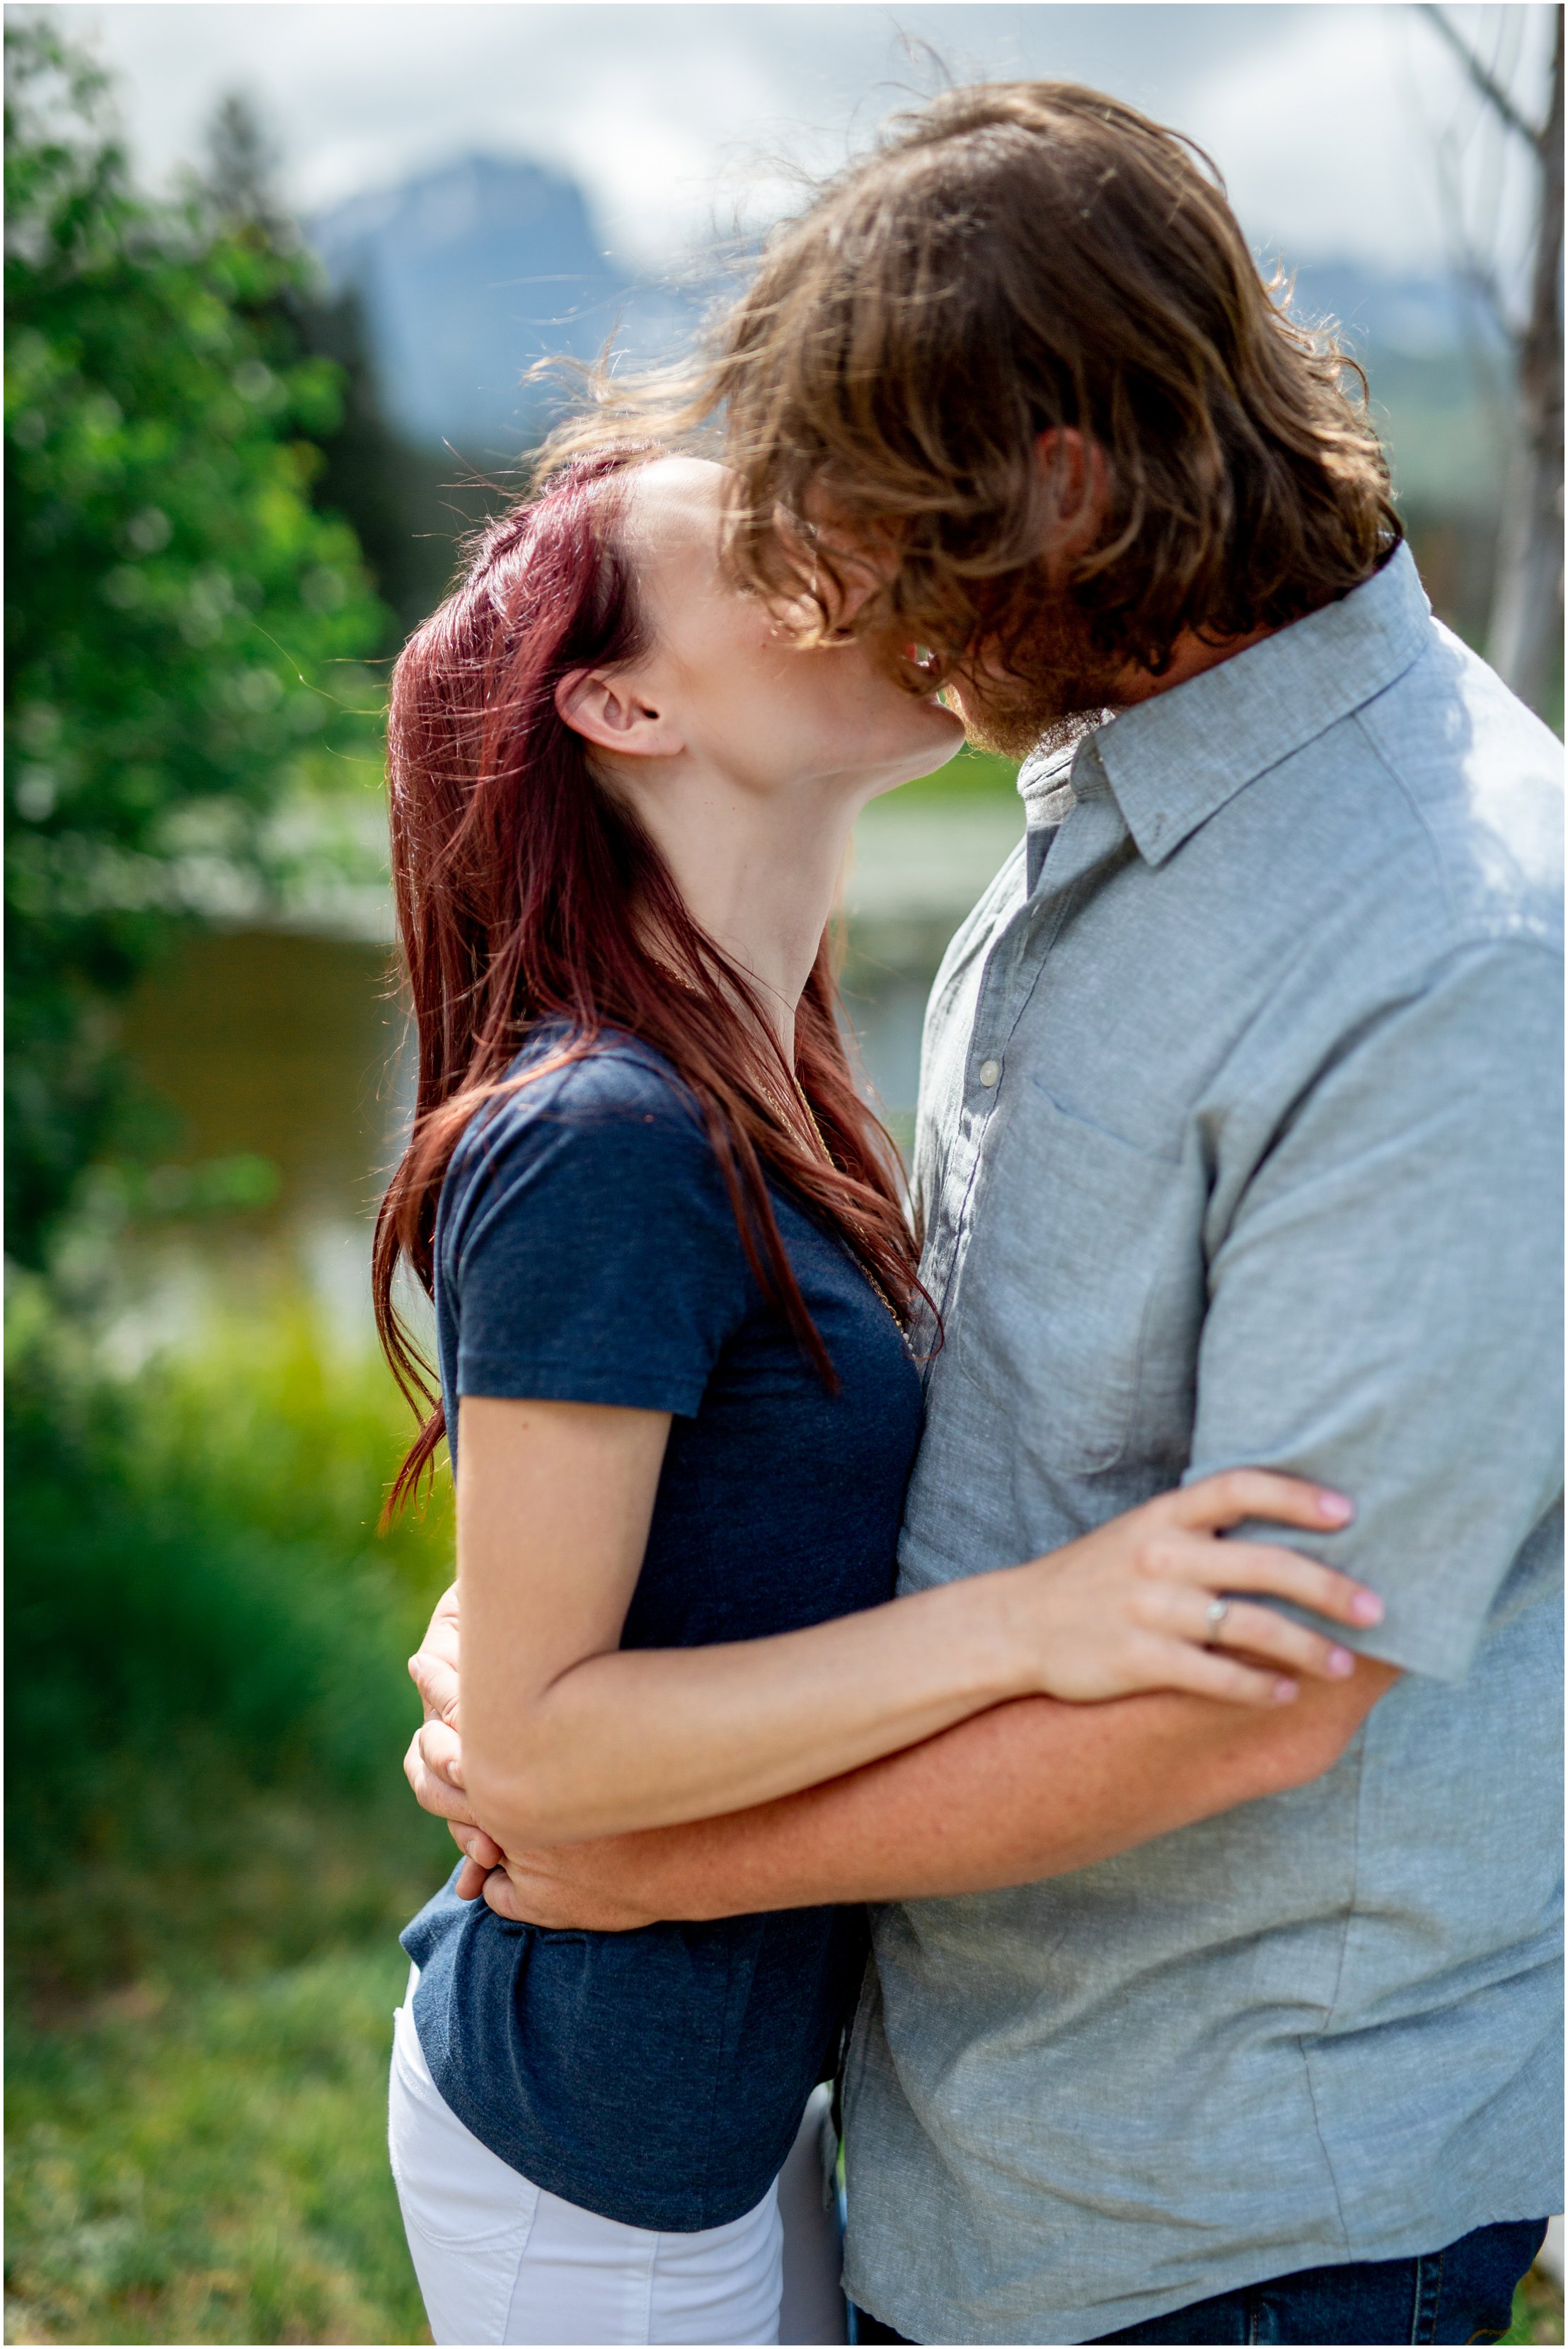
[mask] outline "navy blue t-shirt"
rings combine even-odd
[[[637,1406],[674,1413],[644,1563],[622,1634],[624,1648],[693,1646],[781,1633],[883,1602],[892,1594],[899,1518],[922,1416],[920,1379],[891,1313],[845,1248],[781,1192],[773,1195],[780,1236],[841,1384],[830,1395],[749,1271],[727,1194],[693,1101],[662,1055],[621,1035],[562,1070],[539,1077],[469,1126],[443,1184],[436,1232],[436,1307],[441,1383],[454,1438],[461,1393]],[[521,1926],[455,1898],[449,1882],[401,1937],[421,1971],[413,2015],[434,2080],[451,2109],[490,2149],[540,2186],[605,2217],[650,2229],[694,2231],[736,2220],[760,2200],[789,2149],[807,2095],[827,2069],[865,1965],[864,1917],[857,1908],[798,1909],[608,1934]],[[559,1028],[534,1040],[518,1066],[562,1041]]]

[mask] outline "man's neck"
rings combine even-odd
[[[1193,630],[1183,631],[1175,641],[1169,664],[1160,674],[1130,661],[1118,670],[1061,667],[1047,688],[1056,704],[1055,715],[1043,724],[1037,709],[986,706],[976,687],[956,686],[950,694],[967,723],[973,742],[1013,759],[1068,750],[1112,713],[1167,692],[1245,651],[1276,631],[1274,626],[1263,626],[1247,634],[1214,641]]]
[[[1195,631],[1184,631],[1176,639],[1170,664],[1159,674],[1131,664],[1116,675],[1112,707],[1127,707],[1171,689],[1243,653],[1277,631],[1275,625],[1267,625],[1243,635],[1215,641],[1206,639]]]

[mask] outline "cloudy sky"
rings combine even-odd
[[[37,10],[96,47],[120,78],[125,119],[144,170],[155,178],[199,151],[202,123],[223,91],[242,88],[262,104],[279,140],[288,195],[307,212],[473,151],[525,156],[571,171],[590,191],[608,244],[630,263],[660,262],[704,233],[785,201],[779,166],[829,167],[898,105],[950,76],[1065,75],[1109,88],[1196,137],[1217,159],[1253,239],[1304,261],[1345,257],[1424,274],[1442,267],[1447,251],[1437,156],[1444,139],[1464,154],[1471,207],[1511,206],[1507,171],[1436,34],[1413,5],[1101,2],[1098,5],[904,5],[595,0],[521,5],[518,0],[332,0],[84,3]],[[1529,95],[1541,76],[1549,8],[1481,5],[1449,10]]]

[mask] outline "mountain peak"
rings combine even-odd
[[[352,199],[308,224],[309,238],[335,285],[356,289],[363,302],[390,411],[406,432],[425,442],[451,441],[472,458],[514,457],[538,428],[546,398],[521,381],[526,368],[546,355],[594,356],[628,309],[649,310],[646,292],[611,262],[581,188],[572,179],[523,159],[474,153],[390,189]]]

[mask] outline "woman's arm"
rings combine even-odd
[[[1164,1496],[1050,1556],[780,1637],[685,1650],[622,1651],[617,1644],[644,1556],[669,1424],[668,1414],[597,1405],[465,1397],[459,1406],[458,1526],[462,1616],[464,1770],[475,1811],[502,1845],[549,1845],[744,1809],[848,1773],[1007,1700],[1040,1692],[1088,1702],[1163,1685],[1268,1707],[1295,1693],[1295,1683],[1208,1649],[1208,1603],[1214,1590],[1264,1589],[1346,1621],[1367,1621],[1372,1595],[1295,1552],[1212,1537],[1216,1528],[1254,1515],[1326,1531],[1345,1523],[1347,1504],[1296,1481],[1243,1470]],[[1226,1640],[1275,1664],[1332,1679],[1350,1669],[1347,1652],[1271,1610],[1234,1604]]]

